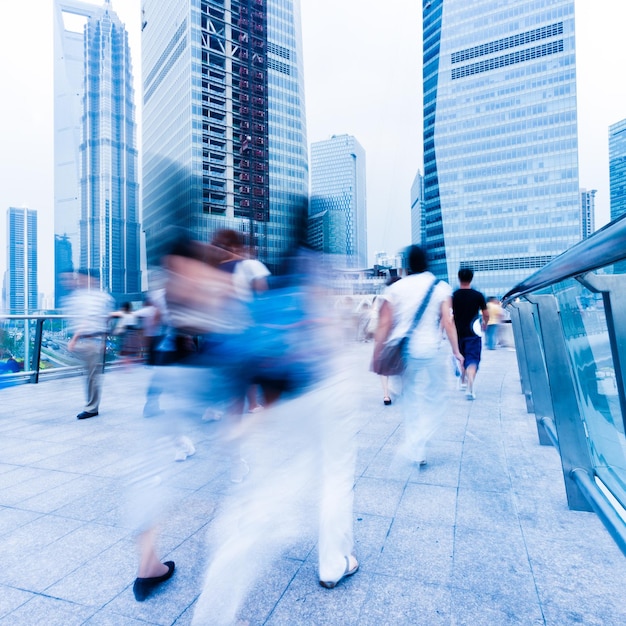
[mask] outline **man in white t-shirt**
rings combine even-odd
[[[443,281],[438,281],[431,293],[427,305],[409,339],[407,351],[407,366],[402,378],[402,403],[405,426],[405,441],[401,453],[412,462],[422,465],[426,462],[426,446],[445,414],[446,408],[450,347],[455,358],[462,364],[464,359],[459,351],[457,333],[451,313],[451,286]],[[378,348],[388,339],[405,336],[409,331],[418,309],[436,280],[433,274],[427,271],[427,258],[423,249],[414,245],[407,249],[409,275],[391,285],[384,294],[385,301],[381,307],[375,339]],[[442,341],[442,327],[447,336],[449,345]]]

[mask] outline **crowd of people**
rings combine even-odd
[[[78,420],[99,416],[102,387],[102,349],[113,319],[122,357],[131,359],[140,354],[152,371],[144,408],[143,435],[128,483],[129,509],[136,533],[139,558],[133,590],[137,602],[146,600],[175,573],[175,562],[159,558],[157,526],[164,509],[163,478],[176,460],[184,460],[197,451],[188,435],[200,423],[206,430],[203,454],[225,456],[230,461],[232,490],[225,496],[208,534],[208,567],[194,614],[193,624],[234,624],[249,589],[287,546],[302,533],[315,529],[318,534],[318,582],[329,590],[359,570],[352,531],[356,420],[355,373],[361,368],[357,351],[345,348],[352,342],[373,340],[375,357],[388,342],[405,340],[403,373],[393,385],[404,416],[404,440],[396,458],[419,467],[427,463],[428,444],[445,415],[452,377],[451,356],[468,399],[476,399],[474,386],[480,362],[482,335],[493,324],[500,323],[495,305],[471,287],[473,272],[468,268],[460,269],[458,290],[429,273],[426,252],[418,246],[407,248],[408,275],[390,280],[384,292],[355,311],[349,299],[332,294],[321,256],[300,246],[284,259],[282,270],[272,276],[266,266],[249,256],[240,232],[220,229],[207,244],[181,235],[161,262],[163,281],[136,311],[128,302],[115,312],[111,297],[98,288],[96,274],[80,271],[68,305],[74,320],[73,335],[67,347],[86,363],[88,400]],[[381,375],[385,405],[392,404],[388,375]]]

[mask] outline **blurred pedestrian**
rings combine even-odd
[[[503,310],[499,300],[495,297],[490,297],[487,301],[488,319],[485,332],[486,345],[489,350],[495,350],[497,347],[499,330],[503,317]]]
[[[416,244],[407,249],[409,275],[389,286],[383,295],[385,300],[380,309],[379,324],[375,337],[376,345],[375,350],[380,350],[386,341],[407,335],[421,306],[425,304],[421,317],[409,337],[406,359],[407,365],[402,377],[402,408],[404,416],[405,438],[400,454],[414,464],[426,464],[426,448],[430,439],[444,418],[447,406],[449,361],[450,347],[458,362],[464,362],[459,350],[456,330],[451,315],[451,287],[443,281],[438,281],[431,272],[427,271],[427,259],[425,251]],[[450,345],[443,344],[441,328],[445,331]]]
[[[164,299],[165,297],[164,290],[161,289],[144,297],[143,306],[135,314],[140,321],[140,325],[142,332],[143,342],[143,353],[145,357],[145,361],[147,365],[156,365],[156,350],[164,335],[165,303]]]
[[[132,302],[124,302],[119,309],[111,314],[111,318],[116,319],[115,325],[113,329],[113,334],[118,340],[119,353],[123,361],[127,362],[138,359],[142,350],[142,341],[140,325],[140,319],[133,310]]]
[[[105,342],[108,329],[108,320],[114,304],[112,297],[100,289],[98,271],[94,269],[78,269],[76,276],[75,290],[68,297],[65,304],[70,322],[71,338],[67,346],[68,350],[76,354],[83,362],[86,368],[87,377],[86,381],[87,401],[83,411],[77,415],[77,420],[87,419],[98,415],[101,396]]]
[[[474,385],[481,358],[482,342],[482,334],[486,327],[489,315],[484,295],[470,286],[474,275],[472,268],[459,268],[458,277],[460,286],[454,293],[452,299],[452,306],[455,326],[458,334],[460,351],[465,359],[461,371],[460,381],[461,389],[465,390],[467,399],[472,400],[476,399]]]

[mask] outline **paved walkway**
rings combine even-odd
[[[361,568],[358,574],[330,592],[317,585],[315,541],[305,539],[286,553],[253,591],[242,615],[253,625],[507,625],[626,625],[626,561],[594,514],[570,511],[566,503],[558,455],[554,448],[538,446],[534,417],[526,413],[513,351],[485,352],[475,402],[468,402],[460,392],[455,392],[447,418],[432,444],[428,465],[401,476],[389,468],[402,431],[398,406],[383,407],[379,381],[366,369],[371,345],[354,345],[363,355],[355,510],[355,533]],[[202,578],[204,537],[216,504],[229,485],[226,465],[216,467],[199,442],[197,454],[174,468],[178,501],[163,528],[162,555],[177,562],[176,574],[157,596],[136,604],[131,589],[135,574],[134,542],[124,516],[122,478],[136,441],[148,372],[141,367],[106,373],[104,406],[99,417],[79,423],[74,416],[82,408],[84,380],[73,378],[1,389],[0,393],[0,625],[189,625]]]

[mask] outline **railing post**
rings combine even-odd
[[[525,349],[528,378],[532,396],[533,411],[535,414],[539,441],[541,445],[552,445],[553,442],[544,425],[544,418],[554,419],[550,389],[542,347],[542,343],[538,328],[540,328],[536,322],[538,313],[536,306],[530,302],[519,302],[520,323]]]
[[[541,328],[541,336],[555,424],[569,509],[588,511],[593,510],[574,477],[573,470],[581,469],[592,475],[594,474],[590,458],[585,429],[581,416],[572,376],[569,358],[556,298],[551,295],[526,296],[529,301],[537,305],[538,320]]]
[[[39,379],[41,352],[44,318],[36,318],[36,330],[34,344],[34,352],[32,356],[31,369],[32,373],[30,377],[30,382],[37,384]]]
[[[521,391],[525,398],[528,413],[534,412],[532,398],[532,390],[530,384],[528,373],[528,369],[524,338],[521,326],[521,320],[522,312],[519,306],[522,302],[516,302],[510,306],[511,324],[512,322],[514,341],[520,378]]]

